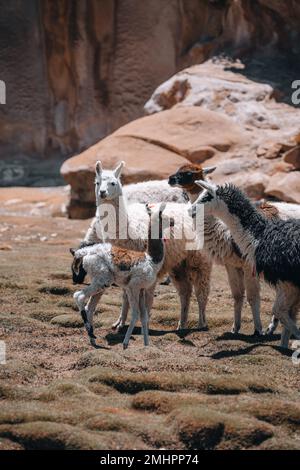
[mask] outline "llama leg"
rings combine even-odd
[[[93,326],[93,316],[97,305],[102,296],[103,292],[104,291],[101,291],[90,298],[85,308],[87,323],[89,329],[88,333],[91,339],[96,339],[96,336],[94,335]]]
[[[201,272],[199,274],[197,271],[196,275],[193,273],[193,280],[195,295],[197,299],[199,312],[198,327],[200,329],[207,328],[206,316],[205,312],[209,294],[210,290],[210,275],[207,275]]]
[[[148,321],[149,323],[150,316],[154,298],[154,293],[156,285],[156,281],[151,287],[145,290],[145,303],[147,311]]]
[[[283,329],[281,341],[281,346],[287,348],[288,348],[290,338],[291,334],[289,330],[288,329],[284,327]],[[297,313],[299,305],[298,304],[298,298],[290,309],[289,313],[289,317],[295,322],[297,317]]]
[[[234,323],[231,331],[235,334],[239,332],[241,325],[241,316],[244,299],[245,288],[244,283],[244,276],[242,268],[237,268],[231,265],[226,264],[225,266],[227,273],[231,291],[234,301]]]
[[[191,296],[192,294],[192,285],[189,279],[187,272],[183,269],[182,276],[177,274],[171,273],[170,274],[171,279],[178,293],[180,298],[181,308],[180,319],[177,329],[185,329],[187,320]]]
[[[143,309],[146,309],[146,290],[144,289],[142,289],[140,294],[139,305],[140,312],[141,316],[140,320],[142,320],[142,313]],[[142,322],[141,323],[141,332],[143,336],[144,334],[144,330]],[[149,324],[148,327],[149,329]],[[147,315],[148,317],[148,314]]]
[[[140,294],[140,308],[141,318],[142,330],[144,338],[144,345],[147,346],[149,345],[149,341],[148,324],[148,311],[147,313],[145,294],[146,294],[144,289],[143,288]]]
[[[288,348],[289,344],[289,341],[291,336],[291,332],[285,327],[283,327],[281,335],[281,346],[285,348]],[[297,312],[297,302],[296,305],[291,306],[291,307],[288,313],[289,317],[294,321],[296,320]]]
[[[97,296],[98,293],[101,296],[104,290],[103,284],[95,281],[90,284],[91,285],[79,291],[76,291],[73,296],[75,300],[80,312],[87,332],[90,338],[91,343],[94,344],[95,337],[93,331],[93,326],[91,322],[94,311],[91,306],[91,314],[89,319],[88,319],[85,307],[85,303],[87,298]],[[90,299],[89,305],[96,307],[98,299],[94,300]]]
[[[147,314],[147,326],[149,332],[149,326],[150,316],[154,298],[154,293],[156,285],[156,281],[150,288],[146,289],[145,290],[144,299],[146,312]]]
[[[281,347],[286,348],[288,348],[289,344],[289,342],[291,334],[289,330],[285,327],[283,327],[281,335]]]
[[[272,319],[265,332],[266,335],[270,335],[274,333],[279,323],[279,319],[277,319],[273,314]]]
[[[300,332],[292,318],[289,317],[291,309],[295,304],[298,298],[298,290],[294,287],[287,283],[283,283],[278,285],[276,289],[276,298],[273,307],[273,315],[277,318],[279,318],[284,327],[281,338],[281,346],[287,348],[288,344],[285,342],[289,340],[286,330],[289,330],[289,334],[293,334],[296,339],[300,339]]]
[[[129,304],[126,292],[127,291],[123,290],[123,294],[122,301],[121,311],[120,315],[118,319],[112,326],[113,329],[120,329],[125,325],[128,313],[129,308]]]
[[[257,336],[263,335],[263,330],[261,321],[260,316],[260,284],[259,279],[255,276],[253,274],[248,266],[245,266],[244,271],[244,279],[246,290],[247,299],[249,304],[250,304],[254,323],[254,335],[259,335]]]
[[[129,343],[130,337],[132,333],[136,323],[139,317],[140,310],[139,307],[139,291],[135,296],[131,291],[127,290],[127,293],[130,306],[131,310],[131,320],[124,339],[123,344],[123,349],[127,349]]]

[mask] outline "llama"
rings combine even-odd
[[[123,162],[113,171],[103,170],[101,163],[97,161],[96,168],[96,178],[95,185],[98,227],[97,231],[99,240],[107,239],[110,243],[129,249],[144,251],[147,232],[147,216],[144,206],[137,204],[127,205],[120,179]],[[177,328],[185,328],[187,319],[190,300],[193,287],[196,295],[199,311],[199,318],[198,325],[199,329],[206,328],[205,310],[210,286],[211,262],[205,254],[197,250],[186,250],[186,239],[172,238],[166,245],[166,253],[164,262],[159,275],[160,280],[167,272],[180,296],[181,306],[180,319]],[[182,221],[182,204],[174,203],[168,203],[165,212],[167,217]],[[112,220],[106,220],[108,227],[114,228],[105,234],[101,232],[103,224],[100,213],[104,206],[112,216]],[[123,304],[121,314],[118,320],[113,324],[113,328],[121,328],[124,324],[128,308]],[[193,225],[190,220],[185,206],[186,213],[184,231],[194,235]],[[153,296],[148,290],[149,297],[147,303],[150,312]],[[127,227],[125,236],[119,236],[120,227]]]
[[[298,310],[300,306],[300,220],[296,219],[283,220],[279,219],[269,219],[263,214],[257,210],[255,206],[240,189],[230,183],[223,186],[216,186],[200,179],[197,183],[204,191],[193,204],[189,211],[190,215],[194,218],[197,213],[197,206],[200,204],[204,205],[206,213],[222,219],[229,229],[243,256],[258,275],[262,275],[267,282],[275,288],[276,298],[273,307],[273,315],[280,320],[283,326],[283,331],[281,337],[281,346],[287,349],[291,333],[300,340],[300,332],[295,323]]]
[[[232,328],[232,333],[237,333],[241,325],[241,314],[244,301],[245,287],[246,289],[247,299],[251,307],[254,320],[260,316],[260,289],[259,280],[252,275],[252,269],[242,257],[227,227],[219,220],[212,216],[205,218],[204,247],[217,263],[224,264],[228,277],[229,283],[234,301],[234,324]],[[197,164],[187,164],[180,167],[177,172],[169,177],[169,184],[173,187],[183,188],[192,204],[195,201],[202,189],[194,182],[203,178],[203,174],[207,175],[214,171],[215,167],[202,168],[202,166]],[[300,206],[296,204],[260,201],[255,203],[256,207],[261,211],[269,218],[275,218],[279,217],[284,220],[291,218],[300,218]],[[271,322],[266,331],[266,334],[272,334],[275,330],[278,324],[278,319],[273,317]],[[258,328],[261,324],[258,319],[254,334],[260,334],[263,332]]]
[[[158,273],[162,266],[164,258],[164,243],[162,239],[163,228],[162,215],[166,203],[162,203],[157,212],[153,213],[148,205],[147,210],[149,218],[147,243],[146,252],[130,250],[114,246],[109,243],[98,244],[80,249],[72,253],[76,260],[81,259],[84,268],[91,278],[91,285],[75,293],[74,298],[79,309],[92,345],[95,346],[95,337],[93,329],[93,318],[94,308],[106,289],[114,283],[123,288],[127,295],[132,314],[131,321],[123,342],[123,349],[128,348],[129,340],[139,316],[141,320],[145,346],[149,345],[148,324],[148,315],[145,296],[145,292],[155,284]],[[85,308],[85,303],[88,298],[90,299]]]
[[[228,229],[223,222],[218,220],[212,216],[205,216],[204,223],[204,248],[215,262],[224,265],[226,270],[231,291],[234,302],[234,321],[231,332],[237,334],[241,327],[241,314],[244,301],[245,289],[246,287],[247,299],[251,307],[254,323],[254,335],[261,335],[263,332],[260,317],[260,290],[259,281],[252,274],[251,267],[246,264]],[[190,202],[194,203],[198,197],[201,190],[195,181],[200,179],[204,179],[203,176],[212,173],[216,167],[211,167],[203,168],[202,165],[189,163],[180,167],[177,172],[169,177],[169,183],[172,187],[178,186],[185,191]]]
[[[186,202],[186,198],[183,192],[180,188],[171,188],[168,184],[168,180],[154,180],[150,181],[128,184],[123,187],[123,192],[128,204],[135,203],[147,204],[150,200],[152,203],[169,202],[175,202],[182,203]],[[99,234],[97,234],[97,226],[98,222],[97,217],[94,217],[91,222],[83,240],[79,243],[79,248],[92,245],[99,242]],[[86,274],[82,266],[80,259],[74,259],[71,266],[73,284],[83,284]],[[125,307],[126,305],[126,299],[125,301]]]

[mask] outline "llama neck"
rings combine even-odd
[[[149,224],[148,231],[147,252],[150,257],[151,257],[152,261],[154,264],[158,264],[162,262],[164,255],[164,244],[162,238],[162,224],[160,219],[159,224],[159,230],[158,239],[157,237],[157,233],[152,233],[151,226],[151,221]],[[153,226],[155,225],[154,223]]]
[[[127,239],[128,235],[128,218],[127,203],[125,198],[122,193],[120,196],[114,199],[107,201],[104,200],[97,209],[97,215],[100,219],[103,233],[105,239],[113,240],[118,239]]]
[[[229,230],[223,222],[219,219],[212,215],[204,215],[204,247],[214,258],[222,260],[229,257],[233,255],[239,256],[240,254],[238,249],[234,242]],[[186,191],[190,201],[192,204],[197,200],[200,193],[199,188],[196,184],[195,187],[192,191]]]
[[[200,192],[199,186],[195,185],[194,185],[195,187],[187,189],[185,189],[185,191],[189,199],[189,200],[192,204],[197,200],[199,195],[201,191]]]
[[[235,243],[231,234],[227,226],[219,219],[213,216],[209,215],[204,217],[204,248],[215,258],[223,261],[227,258],[234,256],[240,257],[241,255],[240,251]]]
[[[228,186],[229,187],[220,188],[218,194],[220,201],[215,211],[215,215],[225,222],[229,229],[243,256],[244,256],[250,261],[254,261],[255,255],[255,250],[259,242],[263,235],[267,222],[263,215],[260,214],[246,196],[241,191],[234,187]]]

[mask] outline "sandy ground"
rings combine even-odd
[[[86,229],[89,221],[73,221],[47,215],[26,215],[26,206],[23,214],[7,210],[1,214],[0,233],[0,291],[0,340],[6,341],[7,363],[0,366],[0,449],[208,449],[300,449],[300,420],[299,367],[292,364],[291,353],[279,349],[279,335],[261,340],[252,336],[253,328],[249,306],[245,306],[241,334],[234,336],[230,334],[233,305],[223,268],[216,266],[213,271],[211,293],[207,311],[209,330],[196,331],[197,313],[195,298],[192,303],[189,320],[189,329],[179,334],[175,329],[179,313],[178,296],[172,286],[158,286],[151,321],[150,347],[144,348],[139,326],[134,332],[128,350],[121,349],[124,331],[117,334],[110,327],[119,314],[121,296],[118,287],[107,290],[97,311],[95,331],[99,347],[95,349],[90,346],[71,295],[77,288],[71,283],[69,247],[76,246]],[[262,318],[264,325],[268,325],[274,294],[264,285],[262,293]]]

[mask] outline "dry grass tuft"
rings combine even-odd
[[[52,318],[50,323],[52,324],[61,326],[67,328],[78,328],[83,327],[83,322],[81,316],[78,314],[72,313],[70,314],[65,314],[56,316]]]
[[[258,445],[267,439],[273,436],[273,430],[271,426],[253,419],[246,418],[236,415],[230,415],[216,411],[212,408],[196,405],[198,406],[190,406],[173,411],[169,416],[168,421],[173,423],[182,442],[190,449],[201,449],[228,448],[243,449]]]
[[[105,369],[90,377],[89,381],[92,383],[99,382],[114,388],[120,393],[133,394],[146,390],[164,390],[175,391],[182,387],[179,375],[174,374],[170,376],[170,374],[148,373],[135,373],[123,371],[121,375],[113,371]]]
[[[137,394],[132,398],[131,405],[134,409],[157,413],[160,414],[168,414],[173,410],[178,408],[201,403],[205,403],[210,400],[206,395],[200,394],[195,394],[179,393],[160,391],[145,391]]]
[[[99,382],[114,388],[121,393],[134,394],[147,390],[157,390],[175,392],[175,391],[192,390],[214,395],[230,395],[248,392],[249,390],[254,391],[253,379],[250,380],[246,377],[242,377],[236,378],[232,376],[224,375],[216,376],[203,373],[194,373],[194,374],[179,372],[165,372],[162,374],[158,372],[136,373],[124,371],[120,374],[110,370],[105,369],[99,370],[95,369],[89,378],[90,383]],[[270,389],[263,386],[257,386],[258,390],[261,394],[262,390],[269,393]]]
[[[39,292],[42,293],[50,294],[60,296],[70,295],[71,294],[71,290],[67,287],[54,286],[50,286],[46,285],[38,289]]]
[[[115,367],[121,367],[126,364],[126,360],[123,356],[112,350],[101,350],[101,352],[97,351],[90,351],[82,355],[79,359],[75,367],[80,370],[95,366],[110,367],[114,368]]]
[[[107,448],[107,441],[96,436],[95,434],[82,430],[70,425],[60,423],[35,421],[37,422],[26,423],[15,425],[0,425],[0,436],[9,439],[22,445],[27,450],[33,450],[37,449],[44,450],[77,450],[81,449],[92,450],[103,450]]]
[[[183,442],[187,449],[198,449],[205,450],[214,449],[220,442],[223,436],[224,430],[224,421],[222,415],[207,409],[206,407],[187,407],[183,410],[177,410],[169,415],[168,422],[173,425],[181,441]]]

